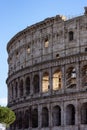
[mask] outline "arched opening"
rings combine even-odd
[[[33,90],[34,94],[37,93],[39,93],[39,88],[40,90],[39,85],[39,75],[35,75],[33,79]]]
[[[27,77],[25,82],[26,86],[26,95],[29,95],[30,93],[30,79],[31,78]]]
[[[66,125],[75,125],[75,107],[71,104],[69,104],[66,108]]]
[[[61,124],[61,108],[59,106],[55,106],[53,109],[52,114],[53,126],[60,126]]]
[[[31,50],[29,44],[27,47],[27,52],[29,55]]]
[[[23,80],[21,80],[20,83],[19,87],[20,89],[20,97],[24,96],[23,95]]]
[[[87,86],[87,65],[85,65],[82,69],[82,85],[83,87]]]
[[[19,54],[18,50],[17,52],[16,50],[16,58],[18,58]]]
[[[43,75],[42,80],[42,92],[48,92],[49,86],[49,75],[46,71]]]
[[[69,41],[72,41],[74,39],[74,35],[73,31],[70,31],[69,34]]]
[[[87,102],[83,104],[82,103],[81,112],[81,123],[83,124],[87,124]]]
[[[24,116],[24,128],[27,129],[29,128],[29,110],[26,110]]]
[[[42,110],[42,127],[48,127],[49,125],[49,115],[48,110],[45,106]]]
[[[62,85],[62,83],[61,79],[62,75],[61,71],[56,71],[53,75],[53,90],[57,90],[61,89]]]
[[[35,109],[33,110],[32,111],[32,128],[37,128],[38,126],[38,111],[39,110]]]
[[[49,41],[47,37],[45,40],[44,46],[45,46],[46,49],[49,45]]]
[[[23,115],[21,111],[18,113],[18,128],[21,129],[22,129],[23,119],[22,117]]]
[[[66,76],[66,82],[67,88],[72,88],[76,87],[76,71],[74,67],[70,67],[67,71]]]

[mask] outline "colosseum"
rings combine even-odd
[[[9,68],[7,81],[8,91],[8,106],[15,112],[16,116],[16,120],[13,125],[10,126],[9,130],[87,130],[87,6],[84,9],[84,14],[67,20],[64,16],[57,15],[54,17],[48,18],[40,22],[26,28],[18,33],[9,41],[7,45],[8,57],[8,64]]]

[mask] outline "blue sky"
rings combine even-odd
[[[8,55],[7,54],[6,47],[8,42],[14,35],[28,26],[32,25],[33,24],[41,21],[48,17],[50,17],[58,15],[58,14],[63,15],[70,17],[79,16],[77,15],[82,15],[84,12],[84,7],[87,6],[87,0],[0,0],[0,66],[1,64],[0,69],[0,105],[6,105],[7,92],[6,79],[8,75],[8,68],[7,59]]]

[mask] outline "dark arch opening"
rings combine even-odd
[[[26,79],[26,95],[29,95],[30,93],[30,78],[28,76]]]
[[[23,115],[21,111],[18,113],[18,128],[21,129],[22,129],[23,119],[22,115],[23,117]]]
[[[35,109],[33,110],[32,111],[32,128],[37,128],[38,126],[38,111],[39,110]]]
[[[61,124],[61,108],[59,106],[55,106],[53,109],[52,113],[53,125],[54,126],[60,126]]]
[[[69,125],[75,125],[75,107],[71,104],[69,104],[66,108],[66,124]]]
[[[29,128],[29,110],[26,110],[24,116],[24,127],[25,129]]]
[[[20,83],[19,87],[20,89],[20,97],[24,96],[23,95],[23,80],[21,80]]]
[[[37,93],[39,93],[39,88],[40,90],[39,85],[39,75],[35,75],[33,80],[33,84],[34,88],[33,87],[34,94]]]
[[[83,124],[87,124],[87,103],[83,103],[85,104],[82,104],[81,113],[81,123]]]
[[[49,125],[49,117],[48,110],[45,106],[42,110],[42,127],[48,127]]]
[[[73,31],[70,31],[69,34],[69,41],[72,41],[74,39],[74,35]]]

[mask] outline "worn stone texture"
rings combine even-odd
[[[8,106],[16,113],[17,119],[15,123],[8,130],[19,130],[17,129],[24,130],[87,130],[87,9],[86,7],[84,15],[80,16],[68,20],[62,19],[65,18],[59,15],[54,17],[45,19],[45,20],[35,24],[26,28],[22,31],[18,33],[11,39],[7,45],[8,57],[8,68],[9,66],[7,82],[8,92]],[[54,90],[53,82],[57,83],[58,81],[61,85],[57,84],[58,89]],[[45,86],[47,91],[43,92],[43,87],[44,78],[46,78]],[[58,78],[54,77],[54,73]],[[58,75],[60,71],[61,75]],[[49,83],[48,87],[46,84]],[[28,81],[27,79],[28,76]]]

